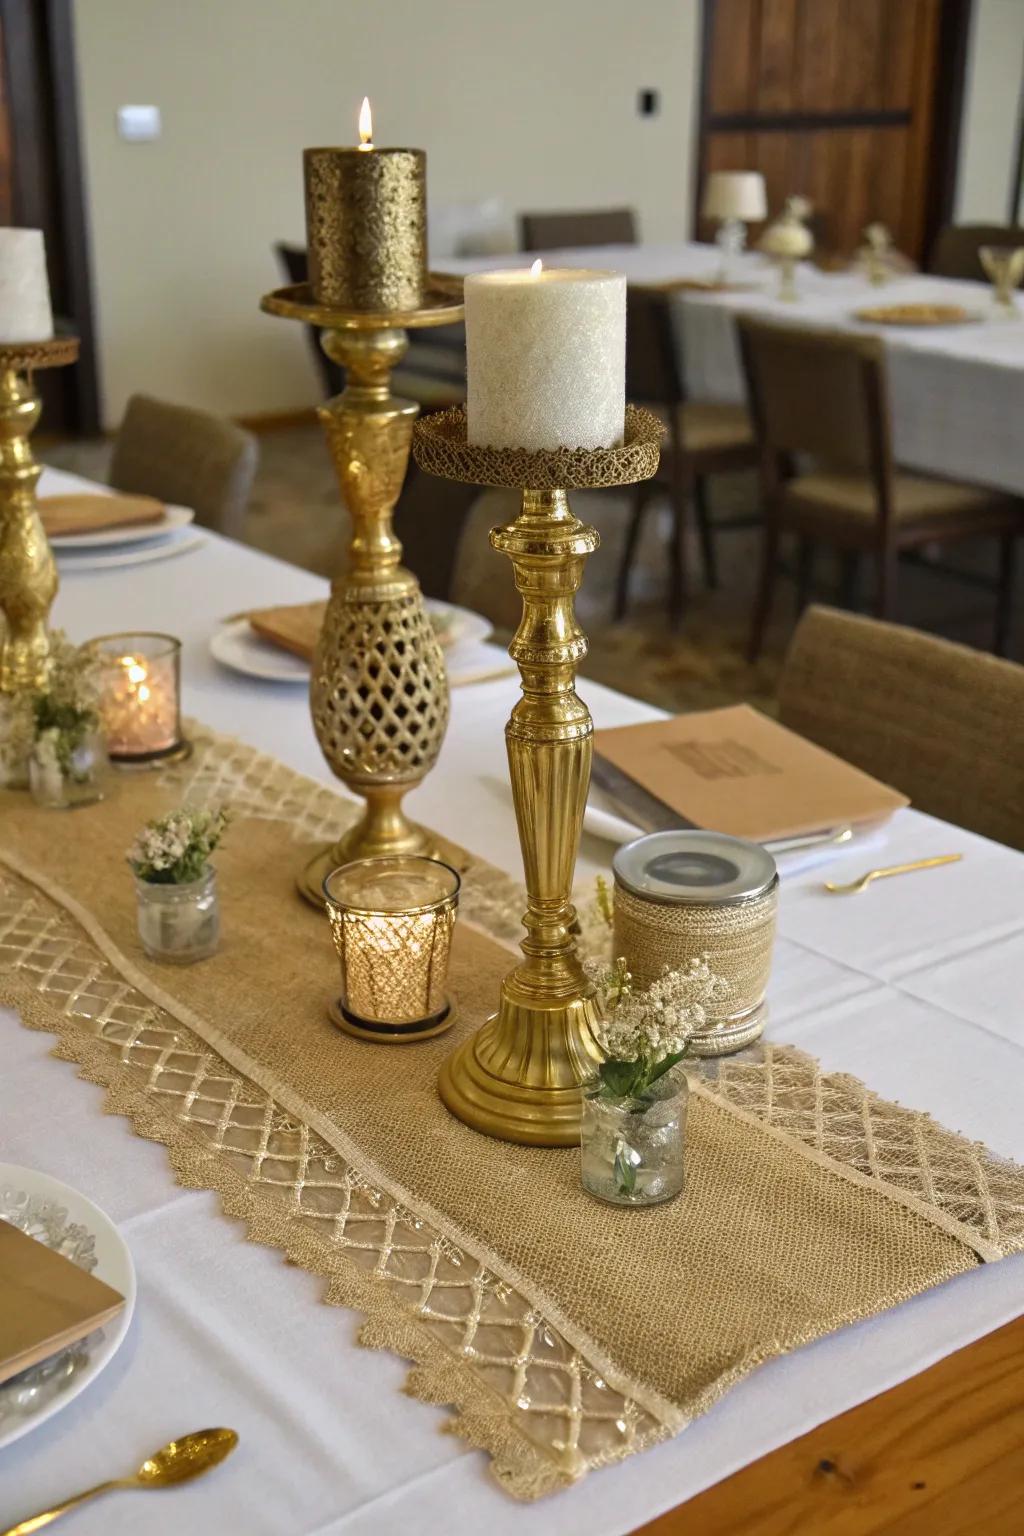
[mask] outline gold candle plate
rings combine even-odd
[[[79,338],[59,335],[46,341],[0,344],[0,608],[4,621],[0,626],[0,693],[10,694],[39,688],[45,683],[50,663],[48,618],[58,587],[57,568],[37,509],[36,488],[42,467],[34,460],[29,439],[43,408],[32,377],[36,369],[65,366],[78,360]]]
[[[418,405],[390,394],[390,373],[406,351],[405,329],[454,323],[463,317],[461,300],[453,285],[430,282],[421,308],[384,313],[332,308],[316,302],[309,284],[290,284],[263,297],[263,311],[319,327],[324,353],[347,371],[345,391],[318,409],[352,528],[346,570],[334,580],[312,666],[310,700],[315,735],[331,771],[367,803],[363,816],[349,832],[314,856],[297,877],[300,893],[315,905],[324,906],[323,881],[331,870],[354,859],[399,854],[449,854],[449,850],[407,819],[400,802],[434,766],[448,725],[449,695],[442,650],[426,612],[417,578],[400,564],[402,547],[392,531],[392,513],[404,481]]]
[[[593,724],[588,708],[575,692],[576,667],[588,649],[573,606],[586,556],[598,547],[598,533],[572,515],[566,489],[622,485],[652,477],[658,466],[663,428],[655,414],[627,405],[623,446],[602,450],[501,450],[467,443],[465,412],[460,408],[428,417],[414,428],[413,453],[422,470],[460,482],[522,488],[522,509],[513,523],[491,530],[491,546],[510,556],[524,612],[509,651],[520,669],[523,693],[505,729],[512,790],[527,887],[523,959],[502,983],[498,1012],[456,1050],[441,1069],[438,1091],[449,1110],[477,1130],[508,1140],[537,1145],[571,1145],[579,1140],[582,1083],[602,1058],[591,1029],[596,1004],[576,952],[572,883],[590,777]]]

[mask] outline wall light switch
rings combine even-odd
[[[652,116],[658,113],[660,105],[660,95],[657,89],[646,88],[638,91],[638,111],[640,116]]]
[[[118,134],[125,141],[148,141],[158,139],[161,133],[161,115],[159,107],[152,105],[124,105],[117,109],[116,117]]]

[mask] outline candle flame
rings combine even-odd
[[[530,273],[531,277],[538,277],[542,271],[543,263],[541,258],[537,258],[532,264],[530,268]]]
[[[127,674],[130,681],[137,684],[145,681],[147,675],[146,669],[137,663],[134,663],[127,668]]]
[[[366,150],[373,149],[372,115],[368,97],[364,96],[359,114],[358,126],[360,141],[359,148]]]

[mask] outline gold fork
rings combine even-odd
[[[842,884],[824,882],[824,890],[832,894],[854,894],[864,891],[874,880],[948,864],[962,860],[963,854],[954,853],[869,871],[853,882]]]

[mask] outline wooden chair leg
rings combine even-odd
[[[752,663],[758,659],[763,645],[764,633],[770,614],[776,578],[779,546],[779,526],[770,514],[765,524],[762,548],[762,559],[758,594],[756,600],[748,649],[748,660]]]
[[[897,588],[898,553],[895,546],[883,546],[877,550],[877,575],[876,614],[880,619],[890,620],[895,617]]]
[[[839,561],[838,605],[845,610],[856,610],[859,602],[860,557],[857,551],[845,551],[840,554]]]
[[[999,656],[1007,656],[1013,609],[1014,571],[1016,551],[1016,538],[1014,534],[1004,534],[1000,540],[1000,556],[994,632],[994,653]]]
[[[716,590],[719,586],[713,527],[711,520],[707,494],[707,477],[696,476],[693,489],[695,510],[706,586],[711,590]]]
[[[614,620],[620,620],[625,616],[628,604],[628,593],[629,579],[646,510],[650,500],[656,489],[656,483],[649,481],[638,483],[634,493],[631,517],[617,575],[613,611]]]
[[[797,618],[801,616],[809,601],[813,574],[815,550],[814,542],[805,535],[800,535],[798,542],[796,573],[796,602]]]
[[[672,529],[670,549],[669,602],[669,623],[674,628],[678,628],[682,620],[687,585],[686,576],[686,525],[689,506],[690,484],[685,477],[674,474],[671,489],[672,517]]]

